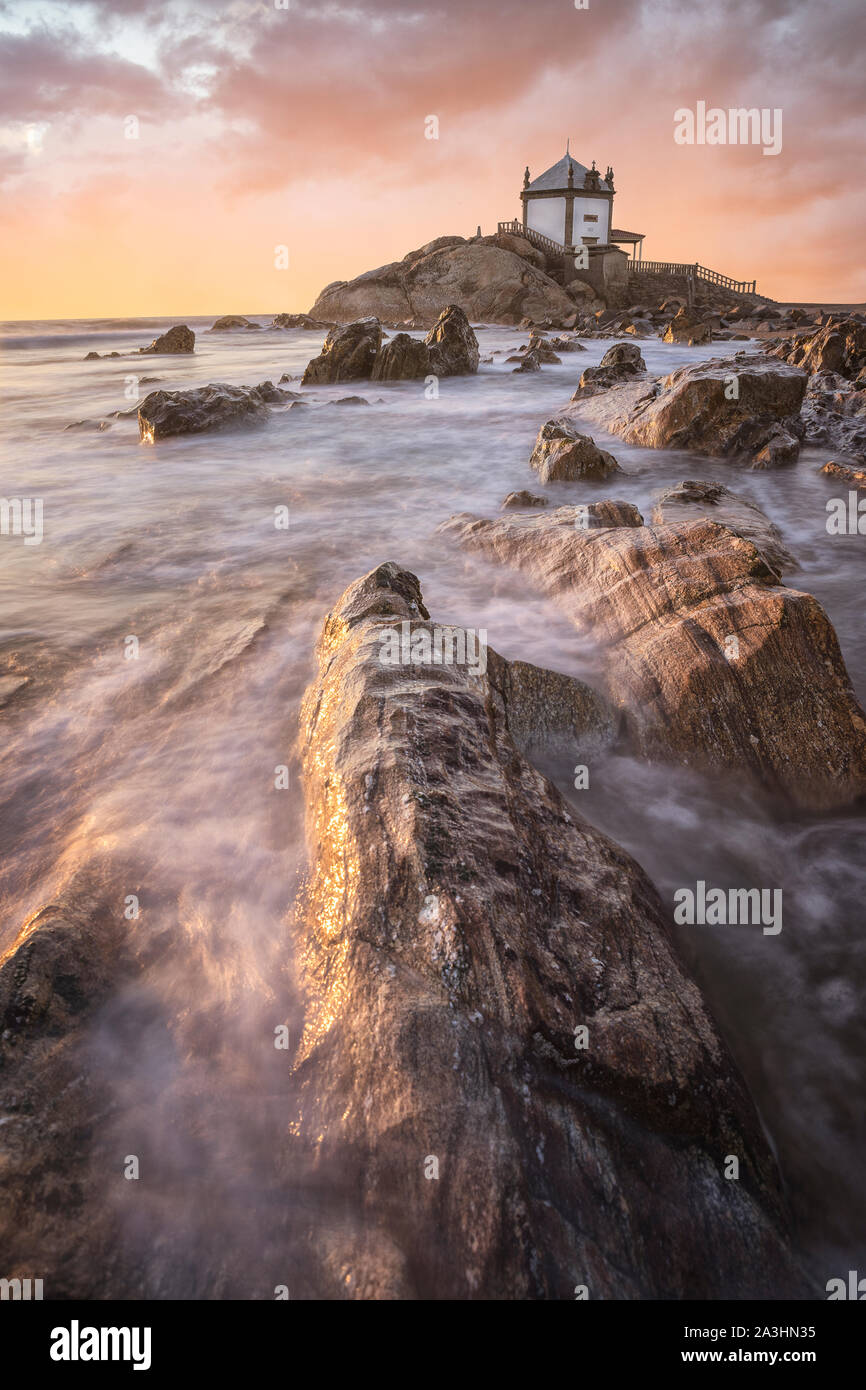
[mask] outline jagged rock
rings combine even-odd
[[[528,351],[536,356],[539,362],[543,364],[559,364],[561,360],[552,343],[533,329],[529,337]]]
[[[638,346],[632,343],[618,343],[606,351],[598,367],[585,369],[581,376],[578,388],[572,397],[573,401],[590,397],[605,391],[618,384],[632,380],[646,372],[646,364]]]
[[[447,305],[459,305],[472,321],[519,324],[525,317],[536,323],[548,321],[560,324],[574,313],[574,302],[564,290],[529,259],[498,246],[448,237],[437,239],[397,262],[369,271],[350,282],[334,282],[321,292],[311,310],[311,315],[346,323],[373,314],[386,323],[401,324],[408,319],[418,326],[431,327]]]
[[[852,381],[866,365],[866,321],[861,318],[833,318],[816,332],[810,330],[767,347],[770,354],[796,366],[804,367],[810,374],[834,372]]]
[[[821,444],[841,453],[858,454],[866,450],[866,394],[857,380],[853,383],[839,373],[831,372],[819,372],[809,377],[806,395],[801,413],[807,439],[810,443]]]
[[[530,466],[538,472],[542,483],[558,480],[601,479],[621,470],[619,464],[611,454],[597,447],[591,437],[578,432],[570,421],[554,419],[545,423],[539,431],[530,460]]]
[[[479,360],[479,352],[477,339],[462,308],[455,304],[450,304],[444,308],[437,321],[425,339],[429,351],[430,369],[435,376],[447,376],[471,374],[477,371]]]
[[[518,750],[522,733],[552,716],[581,740],[584,715],[565,679],[489,655],[486,673],[461,664],[385,665],[381,653],[406,621],[414,637],[431,631],[417,578],[389,563],[351,585],[327,618],[318,650],[319,674],[304,701],[301,738],[312,880],[299,922],[308,1013],[294,1068],[300,1094],[292,1132],[305,1137],[318,1191],[338,1182],[347,1199],[321,1217],[305,1207],[312,1284],[320,1297],[388,1298],[567,1299],[581,1283],[593,1299],[783,1297],[803,1290],[786,1242],[777,1175],[754,1108],[697,990],[672,947],[661,902],[637,863],[578,816]],[[724,1179],[726,1154],[740,1157],[740,1181]],[[588,1028],[589,1047],[577,1051],[574,1030]]]
[[[331,329],[336,326],[335,320],[321,320],[304,313],[296,313],[292,314],[277,314],[272,321],[271,327],[281,329],[301,329],[305,331],[319,331]]]
[[[755,469],[774,468],[796,462],[800,449],[800,438],[790,430],[778,425],[771,427],[765,445],[755,454],[751,467]]]
[[[833,461],[829,461],[819,470],[823,475],[840,480],[850,487],[861,490],[866,491],[866,469],[856,468]]]
[[[655,504],[652,517],[654,523],[674,522],[699,517],[706,517],[722,524],[754,544],[771,568],[781,574],[797,567],[797,562],[785,545],[780,532],[757,504],[718,483],[702,481],[685,481],[663,492]]]
[[[281,392],[269,380],[251,388],[213,382],[202,388],[173,391],[157,391],[149,393],[138,407],[140,440],[151,443],[167,437],[207,431],[239,423],[251,423],[267,415],[269,404],[284,404],[291,394]]]
[[[373,317],[366,318],[331,329],[326,337],[321,353],[309,362],[302,377],[302,384],[324,384],[371,378],[375,362],[382,343],[382,332],[379,320]]]
[[[685,305],[681,305],[676,314],[669,324],[662,340],[669,343],[685,343],[690,346],[710,341],[711,333],[709,325],[702,321]]]
[[[541,362],[539,356],[534,352],[528,351],[520,357],[505,359],[508,361],[515,360],[519,360],[519,365],[513,369],[513,373],[524,373],[541,371]]]
[[[550,340],[550,347],[556,352],[583,352],[587,351],[584,345],[575,338],[570,338],[556,337]]]
[[[580,529],[555,512],[533,517],[514,516],[490,521],[458,515],[442,528],[465,546],[524,570],[565,609],[581,632],[592,636],[605,650],[609,693],[622,706],[633,745],[643,756],[666,758],[744,776],[796,806],[818,810],[848,805],[866,792],[866,718],[855,697],[832,625],[814,597],[785,587],[754,545],[717,522],[700,519],[657,526]]]
[[[582,391],[571,399],[579,403],[574,415],[597,424],[631,442],[652,448],[688,448],[711,455],[755,454],[781,427],[796,438],[804,431],[798,416],[806,385],[805,373],[786,364],[773,362],[761,353],[743,353],[729,359],[714,359],[686,366],[668,376],[613,386],[603,393],[584,400]]]
[[[195,336],[194,332],[184,325],[175,325],[164,334],[154,339],[150,346],[137,350],[142,354],[188,354],[194,352]]]
[[[538,507],[543,507],[549,505],[549,499],[531,493],[527,490],[511,491],[501,503],[502,509]]]
[[[425,378],[431,371],[429,350],[424,342],[411,337],[408,333],[398,333],[384,345],[375,360],[372,373],[372,380],[407,380]]]
[[[228,315],[220,318],[211,326],[210,332],[242,330],[261,330],[261,325],[249,320],[243,316],[235,315]]]

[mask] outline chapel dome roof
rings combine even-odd
[[[568,173],[569,165],[573,165],[575,190],[583,187],[584,178],[589,170],[567,152],[560,160],[528,184],[526,192],[566,189],[568,185]],[[600,174],[598,189],[605,192],[612,191],[609,185]]]

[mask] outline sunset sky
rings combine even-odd
[[[863,155],[864,139],[863,0],[593,0],[579,11],[572,0],[289,0],[286,10],[263,0],[0,0],[0,160],[5,281],[0,318],[256,313],[307,310],[323,285],[395,259],[438,235],[495,231],[497,221],[518,215],[524,165],[535,176],[562,156],[568,136],[576,159],[615,170],[614,224],[646,233],[645,257],[701,262],[779,299],[865,301]],[[700,102],[712,107],[782,108],[784,141],[779,156],[763,156],[760,146],[677,145],[673,112]],[[289,249],[289,269],[275,269],[274,247]],[[425,117],[438,117],[439,140],[425,139]]]

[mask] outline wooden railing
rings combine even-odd
[[[697,263],[680,263],[639,260],[630,264],[629,270],[635,273],[665,274],[684,276],[693,280],[700,280],[729,289],[735,293],[752,294],[756,293],[756,281],[739,281],[714,271]]]
[[[566,250],[565,246],[527,226],[516,220],[508,222],[498,222],[498,233],[523,236],[539,249],[548,253],[561,256],[565,254]]]

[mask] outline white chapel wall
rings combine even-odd
[[[528,226],[560,244],[564,244],[565,226],[565,198],[530,198],[527,203],[527,218]]]

